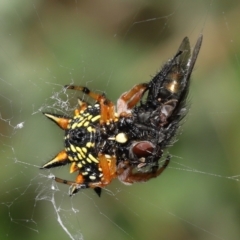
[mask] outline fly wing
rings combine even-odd
[[[202,43],[203,37],[203,35],[201,34],[198,39],[193,50],[191,59],[189,65],[188,69],[187,78],[189,78],[193,69],[199,53]]]
[[[188,37],[185,37],[182,42],[181,45],[180,45],[176,55],[174,58],[176,62],[180,64],[183,68],[186,68],[188,64],[189,60],[191,56],[190,42],[189,41]]]
[[[179,48],[180,52],[181,50],[182,45],[183,47],[182,49],[183,53],[178,57],[181,65],[185,73],[183,84],[184,85],[181,95],[178,100],[179,102],[179,108],[183,107],[185,104],[186,99],[188,94],[189,89],[190,81],[191,74],[198,56],[201,46],[203,38],[203,35],[200,35],[197,41],[193,50],[192,54],[191,54],[189,41],[185,38]],[[184,52],[185,50],[186,52],[185,54]]]

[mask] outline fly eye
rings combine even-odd
[[[154,150],[155,146],[151,142],[147,141],[140,141],[142,142],[137,142],[132,148],[132,153],[133,153],[139,158],[151,156]]]

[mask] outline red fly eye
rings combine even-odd
[[[152,153],[155,147],[151,142],[147,141],[143,141],[136,143],[132,148],[132,152],[139,158],[143,157],[147,157],[151,155],[152,155]]]

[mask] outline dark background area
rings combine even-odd
[[[139,1],[59,1],[27,1],[1,1],[0,12],[0,154],[1,161],[0,176],[0,216],[1,220],[0,239],[82,239],[154,239],[185,240],[240,239],[239,179],[240,169],[239,139],[240,135],[239,120],[240,58],[239,54],[240,44],[239,18],[240,5],[239,1]],[[63,132],[41,114],[41,111],[64,113],[71,113],[75,106],[78,93],[63,92],[62,86],[70,83],[87,86],[97,92],[105,92],[109,98],[115,102],[120,95],[138,83],[149,81],[163,63],[174,55],[183,38],[188,36],[193,47],[200,33],[204,35],[203,45],[193,73],[190,94],[191,109],[175,144],[169,151],[173,156],[169,168],[158,178],[143,184],[124,186],[116,180],[103,191],[102,197],[98,198],[94,192],[89,190],[83,191],[72,198],[68,197],[68,187],[56,184],[46,177],[51,173],[66,179],[75,179],[74,173],[70,176],[68,167],[57,168],[51,171],[38,170],[41,166],[63,148]]]

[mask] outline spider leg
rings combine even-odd
[[[71,196],[77,193],[80,189],[84,189],[90,187],[86,184],[76,184],[76,182],[67,180],[64,180],[60,178],[56,177],[54,177],[54,179],[56,182],[68,185],[72,187],[70,190],[70,191],[69,195]],[[93,189],[100,198],[101,195],[101,191],[103,190],[99,187],[97,187],[93,188]]]
[[[104,124],[105,123],[109,124],[110,122],[115,120],[115,109],[114,104],[103,95],[95,93],[89,90],[88,88],[79,86],[69,85],[65,85],[66,90],[67,89],[71,89],[81,91],[89,96],[93,99],[97,101],[100,105],[100,124]]]
[[[76,193],[81,189],[88,188],[93,188],[96,193],[100,198],[101,192],[101,188],[107,186],[115,177],[116,179],[116,158],[114,157],[106,156],[102,154],[99,154],[99,168],[100,168],[102,172],[103,177],[102,175],[101,181],[97,182],[86,182],[83,175],[82,175],[80,171],[75,181],[72,181],[66,180],[56,177],[54,179],[56,182],[65,184],[71,186],[70,195],[71,196]]]
[[[102,172],[102,176],[101,181],[97,182],[85,182],[84,178],[80,172],[78,176],[77,175],[76,182],[72,182],[70,181],[64,182],[65,183],[73,186],[71,190],[70,195],[72,195],[79,191],[80,189],[85,188],[93,188],[96,193],[100,198],[101,192],[101,188],[107,186],[115,177],[116,179],[116,158],[111,156],[108,156],[101,154],[98,155],[99,163],[99,168],[100,168]]]
[[[148,86],[148,84],[144,83],[136,85],[130,90],[126,92],[121,95],[117,102],[117,110],[118,114],[125,112],[126,114],[131,109],[139,102]]]
[[[59,183],[65,184],[71,186],[71,188],[69,194],[71,196],[75,194],[80,190],[83,189],[88,188],[90,187],[89,183],[85,182],[83,175],[80,173],[79,173],[76,179],[76,181],[65,180],[57,177],[54,177],[54,180]],[[102,191],[98,189],[98,187],[92,187],[98,195],[100,198],[101,192]]]
[[[89,183],[89,187],[93,188],[100,187],[102,187],[100,188],[107,186],[115,177],[116,179],[116,157],[114,156],[110,156],[99,153],[98,155],[99,163],[99,167],[101,170],[103,175],[100,182],[95,182]]]
[[[161,167],[156,170],[153,167],[152,171],[148,172],[133,172],[134,167],[129,164],[129,162],[121,162],[118,164],[118,168],[117,172],[119,180],[123,182],[125,184],[131,184],[137,182],[145,182],[153,178],[155,178],[159,176],[166,168],[168,165],[170,161],[170,156],[167,156],[164,163]]]
[[[83,181],[83,177],[80,173],[77,177],[78,183],[73,181],[67,180],[62,179],[57,177],[54,177],[54,180],[59,183],[65,184],[71,186],[71,188],[69,194],[71,196],[76,193],[81,189],[89,188],[88,187],[88,185]]]

